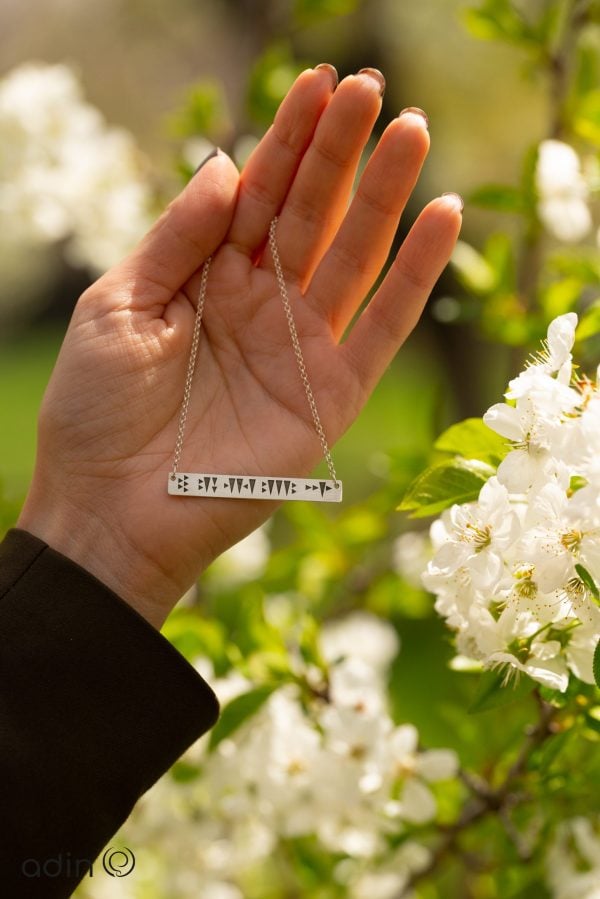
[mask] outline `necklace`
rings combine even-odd
[[[342,483],[338,479],[307,372],[283,273],[275,237],[277,222],[276,216],[269,226],[269,241],[275,272],[298,369],[312,417],[315,431],[321,445],[331,479],[292,478],[275,475],[228,474],[192,472],[179,472],[185,429],[200,338],[202,318],[206,299],[208,276],[211,260],[209,256],[202,269],[199,294],[175,447],[172,471],[169,475],[168,490],[170,495],[225,498],[273,500],[277,499],[328,502],[342,502]]]

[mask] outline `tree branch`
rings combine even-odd
[[[440,864],[449,856],[460,852],[459,842],[461,835],[479,821],[490,815],[498,815],[507,829],[508,834],[521,856],[528,859],[531,855],[531,848],[525,845],[510,819],[510,809],[523,801],[523,795],[515,793],[515,788],[526,773],[528,764],[533,752],[555,733],[554,719],[558,709],[543,700],[536,690],[534,695],[538,705],[538,721],[526,730],[526,737],[514,762],[509,769],[500,785],[494,789],[490,782],[474,776],[467,772],[461,772],[461,778],[474,794],[465,804],[456,822],[445,829],[443,835],[432,853],[427,866],[416,872],[407,882],[397,899],[408,896],[417,885],[437,870]]]

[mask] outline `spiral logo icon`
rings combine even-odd
[[[102,858],[102,862],[105,872],[113,877],[123,877],[129,875],[133,870],[135,866],[135,857],[132,851],[126,847],[120,849],[116,849],[111,847],[104,851]]]

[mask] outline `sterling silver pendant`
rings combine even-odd
[[[168,494],[178,496],[271,500],[333,502],[342,502],[342,483],[338,480],[307,372],[275,239],[277,220],[277,216],[272,220],[269,230],[269,242],[281,298],[300,377],[311,413],[316,435],[320,443],[331,479],[314,479],[290,478],[256,475],[242,475],[178,472],[182,454],[185,428],[189,406],[200,336],[203,313],[206,297],[208,273],[211,261],[210,256],[203,265],[195,319],[174,452],[173,467],[168,480]]]
[[[180,472],[169,474],[168,491],[170,495],[183,496],[266,500],[342,502],[342,482],[332,480],[273,477],[260,475],[238,475]]]

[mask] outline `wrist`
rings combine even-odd
[[[17,521],[17,526],[42,540],[55,550],[90,573],[131,606],[158,630],[183,591],[165,577],[150,560],[143,557],[114,523],[106,519],[99,508],[90,509],[62,497],[58,503],[45,491],[39,491],[34,482]]]

